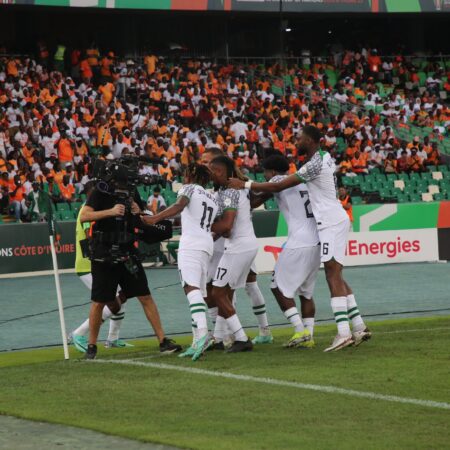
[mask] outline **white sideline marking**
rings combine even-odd
[[[170,370],[214,377],[253,382],[277,386],[288,387],[327,393],[344,395],[405,404],[413,404],[413,405],[439,409],[450,410],[450,405],[449,403],[403,397],[391,395],[385,395],[372,392],[359,391],[331,386],[309,384],[266,378],[208,370],[191,367],[187,367],[168,364],[137,361],[130,359],[128,360],[94,360],[93,363],[130,365],[135,366],[166,370]]]

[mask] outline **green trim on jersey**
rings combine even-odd
[[[319,149],[318,151],[321,158],[323,159],[324,157],[327,153],[326,151]]]
[[[306,183],[306,182],[298,173],[297,171],[295,174],[295,176],[297,176],[302,183]]]
[[[224,207],[223,212],[226,211],[235,211],[239,210],[236,208],[227,207],[229,208],[225,208]]]
[[[86,239],[86,230],[90,228],[90,223],[86,222],[82,224],[80,220],[81,211],[84,205],[83,203],[78,214],[76,224],[76,250],[75,269],[76,273],[80,276],[84,274],[91,273],[91,262],[88,258],[84,258],[81,250],[80,241]]]

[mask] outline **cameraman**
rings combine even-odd
[[[150,293],[145,272],[140,261],[136,258],[130,257],[136,267],[133,274],[126,262],[115,262],[109,261],[114,244],[114,237],[108,243],[108,236],[114,236],[118,228],[118,222],[126,219],[127,231],[130,235],[134,234],[135,219],[141,221],[138,216],[141,212],[142,201],[137,193],[131,203],[130,211],[122,204],[117,204],[114,196],[99,190],[97,186],[92,192],[81,212],[80,217],[81,223],[90,222],[96,222],[93,226],[92,269],[92,275],[93,281],[91,295],[92,302],[89,318],[90,327],[89,334],[89,344],[85,355],[85,359],[95,359],[97,351],[96,344],[102,320],[102,311],[105,305],[115,314],[120,310],[120,304],[116,297],[118,284],[126,298],[138,297],[146,316],[153,328],[160,343],[160,351],[169,353],[181,351],[181,347],[172,340],[165,338],[157,307]],[[120,244],[120,250],[131,255],[136,253],[134,245],[135,238],[124,244]],[[101,235],[106,238],[96,242],[96,236]]]

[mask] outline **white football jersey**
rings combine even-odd
[[[240,190],[228,189],[221,189],[219,192],[219,207],[222,213],[228,210],[236,210],[237,214],[229,237],[225,239],[225,244],[224,253],[244,253],[258,248],[258,243],[254,231],[252,220],[249,193],[247,189]]]
[[[349,219],[347,214],[337,198],[334,173],[336,169],[335,163],[328,152],[318,150],[307,163],[302,166],[297,173],[299,177],[307,186],[311,203],[312,210],[319,230],[329,227]]]
[[[286,221],[288,228],[288,238],[285,247],[291,249],[318,246],[319,240],[316,221],[312,212],[307,186],[303,183],[275,194],[274,195],[280,210]],[[288,175],[276,175],[269,182],[278,182],[283,180]]]
[[[218,211],[218,203],[214,195],[206,191],[202,186],[194,184],[189,184],[182,186],[178,193],[178,197],[185,197],[190,201],[181,214],[181,220],[182,232],[179,246],[179,250],[201,250],[206,252],[211,256],[213,252],[213,240],[211,232],[211,228]]]

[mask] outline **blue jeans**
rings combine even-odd
[[[21,203],[18,201],[14,201],[10,203],[10,206],[13,210],[14,208],[14,215],[17,221],[19,221],[21,217]]]

